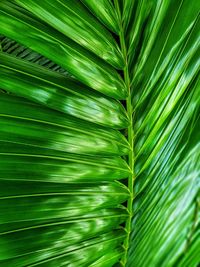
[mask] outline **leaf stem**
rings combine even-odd
[[[127,220],[125,225],[125,229],[127,233],[126,239],[124,241],[123,246],[125,250],[124,254],[121,259],[121,262],[122,266],[125,266],[127,262],[127,256],[128,252],[129,244],[131,229],[131,224],[133,212],[132,203],[133,205],[133,199],[134,171],[134,158],[133,145],[134,147],[133,141],[134,137],[133,124],[133,118],[132,114],[133,110],[131,98],[130,85],[130,79],[129,74],[128,61],[127,50],[125,42],[124,29],[122,21],[122,19],[120,19],[120,31],[119,35],[121,48],[126,64],[123,72],[124,74],[124,81],[127,87],[128,92],[128,96],[126,100],[126,105],[127,113],[129,118],[130,124],[128,128],[128,140],[131,148],[132,148],[128,156],[128,162],[129,166],[133,173],[129,175],[128,180],[128,187],[130,192],[130,196],[127,202],[127,209],[129,213],[129,216]],[[118,13],[119,18],[121,18],[121,14],[119,6],[118,0],[115,0],[115,6]]]

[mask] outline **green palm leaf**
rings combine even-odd
[[[97,267],[125,266],[130,267],[197,267],[199,263],[200,245],[199,228],[200,135],[199,130],[200,117],[199,48],[199,10],[197,2],[187,0],[177,1],[162,1],[74,0],[64,1],[2,0],[0,4],[0,91],[0,266],[7,267],[44,266]]]
[[[95,117],[97,123],[115,128],[126,128],[129,123],[125,109],[120,103],[114,100],[105,98],[103,95],[91,92],[88,87],[79,84],[63,75],[49,71],[39,66],[35,66],[29,63],[18,60],[5,54],[0,52],[1,65],[0,66],[2,74],[0,81],[4,89],[17,95],[19,95],[40,103],[67,114],[73,115],[73,116],[93,122]],[[18,80],[17,85],[16,80]]]

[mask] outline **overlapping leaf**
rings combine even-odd
[[[96,54],[100,57],[116,67],[123,69],[124,65],[124,61],[120,50],[117,44],[111,34],[95,20],[85,8],[77,1],[72,0],[68,0],[67,3],[63,0],[48,0],[41,1],[25,0],[17,0],[17,2],[29,10],[34,14],[62,33],[82,46]],[[110,10],[114,12],[114,11],[110,2]],[[94,6],[92,2],[90,2],[90,6]],[[103,6],[103,10],[105,10],[106,6]]]
[[[122,79],[115,69],[110,66],[101,59],[97,57],[64,35],[59,32],[49,25],[29,13],[29,12],[19,8],[12,4],[8,1],[0,2],[0,20],[1,26],[0,33],[9,37],[29,47],[47,57],[67,70],[79,80],[92,88],[117,99],[124,99],[127,95],[127,89]],[[23,29],[23,34],[20,33]]]

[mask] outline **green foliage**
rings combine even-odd
[[[81,0],[2,0],[0,4],[0,91],[0,156],[0,267],[44,266],[97,267],[126,266],[131,267],[198,267],[200,249],[199,229],[200,126],[199,31],[200,26],[198,1],[138,0],[101,0],[97,1]]]

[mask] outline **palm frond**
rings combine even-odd
[[[200,141],[199,126],[200,121],[199,44],[199,10],[197,2],[187,0],[177,1],[158,1],[137,0],[133,1],[43,0],[5,0],[0,2],[0,90],[0,193],[0,266],[5,267],[43,266],[98,267],[124,266],[131,267],[197,267],[199,262],[199,205]]]

